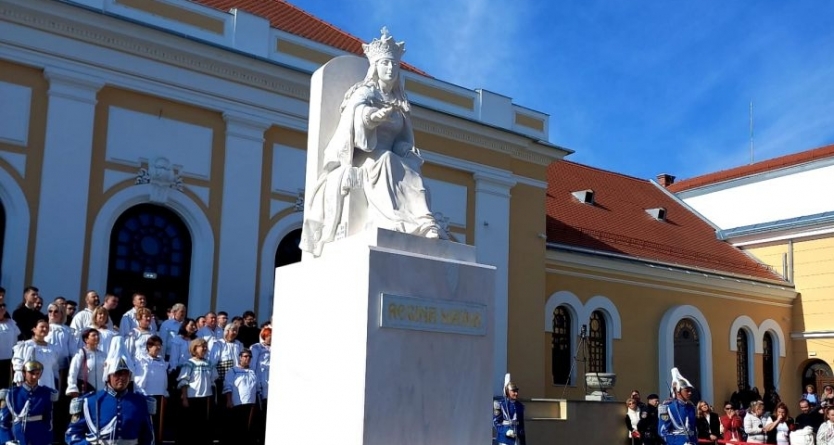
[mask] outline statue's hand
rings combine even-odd
[[[369,118],[370,121],[376,123],[381,123],[387,120],[389,116],[394,112],[394,108],[390,106],[386,106],[372,113]]]
[[[349,167],[344,173],[342,178],[341,189],[343,196],[348,194],[350,190],[361,189],[363,180],[363,172],[360,168],[354,167]]]

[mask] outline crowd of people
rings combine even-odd
[[[0,389],[0,443],[12,441],[25,445],[116,443],[145,445],[170,440],[189,445],[220,443],[251,445],[264,442],[269,384],[271,328],[269,322],[259,326],[252,310],[231,318],[224,312],[209,312],[193,319],[187,318],[185,304],[175,304],[167,310],[167,318],[160,323],[148,307],[146,296],[138,293],[132,295],[132,308],[115,321],[112,315],[119,297],[107,294],[103,305],[97,292],[89,290],[84,296],[82,309],[73,301],[58,296],[41,312],[44,302],[36,287],[25,288],[22,303],[9,315],[5,301],[5,290],[0,287]]]
[[[648,395],[648,404],[642,403],[639,391],[635,390],[626,402],[625,424],[627,431],[627,442],[633,445],[637,444],[652,445],[682,443],[756,443],[780,445],[788,445],[800,443],[804,445],[834,445],[834,386],[825,385],[821,394],[816,393],[814,385],[808,385],[797,403],[800,412],[795,418],[791,417],[789,408],[774,389],[766,391],[767,397],[758,396],[759,392],[742,385],[722,406],[724,414],[718,415],[708,401],[693,399],[694,389],[684,378],[673,390],[674,397],[661,403],[657,394]]]

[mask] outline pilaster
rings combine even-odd
[[[494,396],[502,394],[504,375],[507,371],[508,300],[509,242],[510,220],[510,190],[517,183],[510,172],[503,173],[495,172],[486,173],[478,172],[473,175],[475,180],[475,245],[477,249],[477,258],[479,263],[496,266],[496,280],[494,294],[494,345],[492,387]]]
[[[256,275],[258,270],[260,205],[264,133],[270,127],[271,123],[253,116],[240,113],[223,113],[226,124],[225,158],[221,212],[216,310],[222,310],[232,313],[240,313],[246,310],[255,310]],[[259,314],[259,318],[265,318],[265,314]]]
[[[102,80],[84,73],[47,67],[44,74],[49,83],[47,122],[42,171],[42,177],[37,217],[37,233],[35,244],[33,283],[46,295],[75,295],[81,291],[82,270],[87,222],[87,209],[94,121],[97,91],[105,84]],[[105,283],[95,283],[99,291],[104,291]]]

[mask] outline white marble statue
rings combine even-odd
[[[340,106],[338,122],[324,149],[318,156],[320,165],[313,171],[317,174],[315,184],[308,183],[305,200],[304,220],[300,248],[318,257],[326,243],[371,227],[376,227],[431,238],[448,239],[448,234],[440,225],[430,210],[430,196],[421,174],[422,157],[414,144],[414,137],[410,117],[410,107],[400,75],[400,63],[404,50],[404,42],[397,43],[384,27],[381,38],[364,45],[363,49],[370,65],[364,78],[348,89]]]

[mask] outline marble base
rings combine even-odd
[[[613,401],[614,397],[605,392],[596,391],[585,396],[585,401]]]
[[[493,324],[494,267],[475,263],[474,247],[376,229],[329,244],[321,257],[308,259],[276,270],[271,373],[266,443],[320,443],[350,445],[486,444],[491,440]]]

